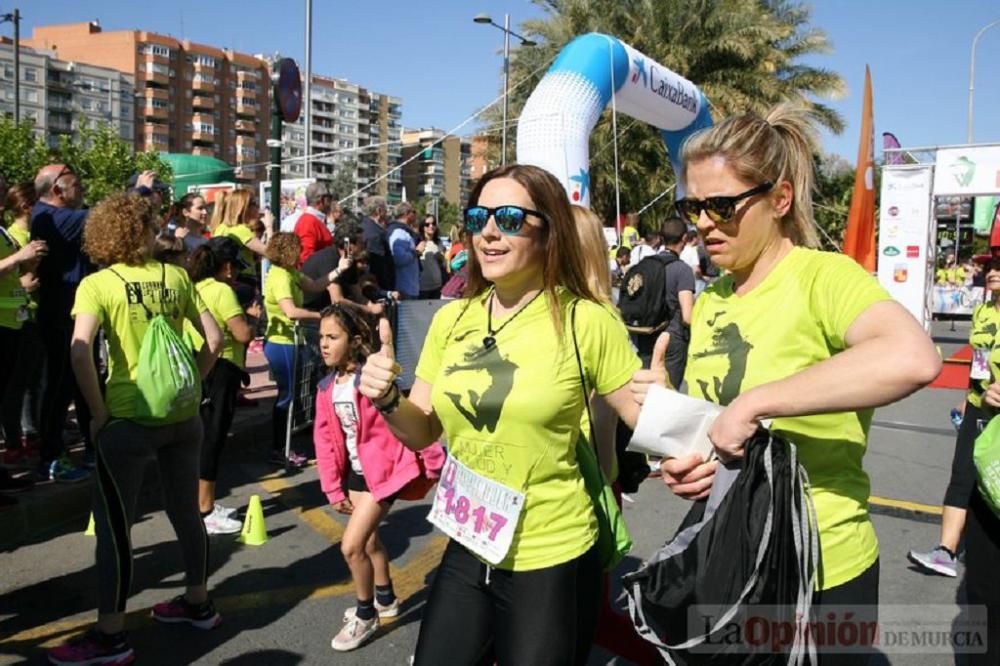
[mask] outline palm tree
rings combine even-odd
[[[819,100],[841,95],[845,85],[838,74],[801,63],[802,56],[830,51],[830,44],[824,32],[810,25],[810,9],[784,0],[533,0],[549,14],[545,19],[524,22],[519,29],[539,45],[514,50],[511,61],[511,82],[518,83],[509,100],[510,117],[516,119],[528,97],[558,53],[572,38],[591,31],[613,35],[697,84],[709,100],[714,119],[745,111],[763,112],[780,101],[795,99],[809,105],[822,125],[839,133],[845,124],[838,114]],[[620,115],[618,119],[618,169],[623,211],[640,208],[671,187],[675,180],[658,130]],[[615,211],[615,177],[611,111],[606,111],[591,136],[591,168],[592,208],[605,219],[611,220]],[[486,131],[488,137],[499,137],[500,105],[483,114],[494,125]],[[648,220],[661,219],[671,206],[672,196],[665,196],[653,208]],[[508,139],[516,134],[511,126]]]

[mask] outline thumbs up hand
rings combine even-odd
[[[359,391],[365,396],[377,403],[389,393],[401,369],[395,360],[392,329],[388,319],[383,318],[379,319],[379,336],[381,347],[379,351],[369,356],[362,370]]]
[[[670,338],[670,333],[662,332],[657,339],[653,350],[650,369],[640,369],[634,374],[630,385],[630,389],[636,402],[642,406],[649,389],[653,385],[664,387],[671,387],[667,376],[665,362],[667,349]]]

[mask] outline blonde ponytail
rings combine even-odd
[[[796,246],[817,247],[819,242],[813,217],[812,196],[815,180],[812,152],[817,144],[814,114],[803,104],[783,103],[772,108],[764,118],[751,113],[728,117],[717,125],[694,134],[685,143],[682,149],[683,164],[721,155],[740,178],[752,183],[770,182],[776,184],[786,180],[792,185],[793,203],[781,221],[784,232]]]

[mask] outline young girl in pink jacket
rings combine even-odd
[[[340,546],[352,574],[358,603],[345,613],[343,627],[331,642],[332,648],[339,651],[353,650],[372,637],[379,627],[379,618],[398,616],[399,606],[389,574],[389,559],[376,531],[396,498],[419,499],[430,486],[428,479],[435,478],[444,462],[444,452],[438,443],[418,453],[412,452],[393,436],[379,410],[357,390],[358,373],[370,351],[371,331],[360,312],[345,306],[331,305],[320,314],[320,350],[324,364],[332,371],[320,382],[316,402],[314,438],[321,488],[337,511],[350,516]]]

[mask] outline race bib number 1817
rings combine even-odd
[[[450,537],[492,564],[497,564],[505,558],[509,549],[525,499],[524,495],[490,479],[483,477],[467,467],[450,455],[442,470],[434,501],[428,520]]]

